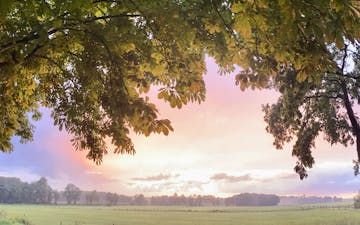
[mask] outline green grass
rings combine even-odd
[[[32,225],[27,219],[23,218],[8,218],[6,212],[4,210],[0,210],[0,225]]]
[[[360,225],[360,210],[348,209],[311,208],[306,206],[304,207],[239,207],[235,208],[223,207],[154,207],[150,206],[146,207],[132,207],[128,206],[118,207],[62,206],[17,205],[0,205],[0,211],[6,212],[6,218],[25,218],[30,221],[32,225],[119,225],[222,225]],[[13,223],[2,222],[0,217],[0,225],[16,224],[15,219]]]

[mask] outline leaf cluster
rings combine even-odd
[[[262,107],[265,114],[264,118],[267,125],[266,130],[274,136],[274,144],[278,149],[282,149],[285,143],[291,142],[295,137],[292,154],[299,159],[298,171],[302,168],[311,168],[314,163],[312,151],[315,147],[315,139],[322,133],[325,140],[332,144],[339,143],[343,145],[354,144],[354,140],[357,132],[349,118],[349,113],[347,110],[345,102],[345,95],[351,100],[350,105],[351,109],[356,104],[359,97],[359,78],[360,80],[358,55],[359,49],[356,44],[356,51],[352,55],[355,65],[355,69],[348,73],[342,73],[340,69],[336,72],[326,72],[318,76],[322,79],[318,82],[309,81],[309,76],[303,82],[296,78],[300,72],[292,68],[284,68],[273,81],[273,87],[281,93],[281,95],[276,103],[271,105],[268,104]],[[344,52],[340,50],[333,50],[334,60],[344,57]]]

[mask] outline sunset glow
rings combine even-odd
[[[248,192],[276,193],[285,195],[294,194],[351,196],[360,185],[360,180],[353,176],[352,161],[355,156],[354,146],[331,146],[319,137],[314,154],[316,162],[307,179],[301,182],[293,170],[296,160],[291,157],[291,143],[283,151],[276,150],[272,143],[272,136],[266,132],[261,109],[262,104],[275,102],[278,95],[273,91],[266,90],[241,92],[235,84],[233,75],[220,76],[213,60],[207,59],[208,72],[205,76],[207,91],[206,101],[200,105],[192,103],[179,110],[170,108],[167,104],[158,100],[154,100],[159,107],[160,117],[170,119],[175,130],[170,136],[154,135],[148,137],[132,135],[137,152],[134,156],[108,154],[105,158],[103,164],[99,166],[85,158],[85,152],[75,151],[71,145],[69,135],[64,132],[60,133],[50,119],[48,110],[44,110],[44,117],[36,126],[34,142],[22,145],[14,139],[15,151],[11,154],[0,154],[0,176],[15,176],[27,181],[33,181],[42,176],[48,177],[50,185],[62,190],[69,181],[86,190],[114,191],[123,194],[135,194],[156,195],[177,193],[186,195],[195,194],[208,194],[220,196],[228,196],[235,193]]]

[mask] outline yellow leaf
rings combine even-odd
[[[337,35],[336,38],[335,43],[336,41],[336,45],[339,49],[343,49],[344,47],[344,41],[342,37],[342,35]]]
[[[155,59],[155,60],[159,62],[159,61],[163,59],[163,58],[162,54],[158,53],[159,52],[155,52],[151,54],[151,57]]]
[[[303,63],[301,59],[299,58],[297,58],[294,63],[294,66],[296,70],[298,70],[302,69],[303,65]]]
[[[159,76],[165,72],[166,68],[166,64],[159,64],[161,65],[156,65],[152,70],[152,74],[155,76]]]
[[[99,10],[98,9],[95,13],[96,18],[97,17],[101,17],[102,16],[102,12]]]
[[[173,109],[174,108],[176,107],[176,103],[175,99],[171,99],[170,101],[170,105]]]
[[[239,15],[235,17],[234,27],[235,31],[239,32],[245,40],[250,38],[252,33],[251,29],[251,25],[250,24],[247,16]]]
[[[306,72],[305,71],[301,71],[297,74],[296,78],[298,82],[302,82],[306,80],[307,76]]]
[[[164,126],[162,130],[165,136],[168,136],[169,132],[170,131],[166,128]]]
[[[275,51],[275,57],[276,61],[281,62],[285,60],[283,59],[285,59],[283,54],[282,53],[277,51],[276,53]]]
[[[164,93],[162,90],[161,92],[159,92],[157,97],[159,98],[157,99],[161,99],[164,98]]]
[[[308,78],[308,82],[311,83],[313,82],[313,77],[310,75]]]
[[[142,91],[145,93],[148,93],[150,89],[150,86],[145,86]]]
[[[334,9],[335,9],[336,12],[338,12],[344,8],[344,4],[343,0],[332,0],[330,3],[330,7]]]
[[[271,69],[271,74],[272,76],[276,76],[277,74],[277,72],[275,70]]]
[[[238,3],[233,4],[231,8],[231,12],[234,13],[236,13],[243,12],[245,7],[244,6],[242,3],[238,2]]]
[[[241,60],[240,54],[236,53],[233,57],[232,60],[233,64],[238,64],[242,61]]]
[[[125,51],[125,52],[129,52],[135,50],[135,46],[136,47],[134,43],[128,43],[124,45],[123,48]]]

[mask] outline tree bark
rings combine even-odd
[[[358,162],[360,162],[360,139],[359,135],[356,136],[357,150],[358,158]]]
[[[354,113],[349,97],[347,89],[347,85],[346,85],[345,81],[341,81],[341,86],[343,93],[343,97],[344,105],[346,109],[348,115],[353,131],[353,133],[356,139],[356,147],[357,151],[358,161],[360,161],[360,129],[359,124]]]
[[[352,127],[353,133],[356,139],[356,146],[357,154],[358,158],[357,161],[360,162],[360,129],[359,124],[353,111],[351,102],[349,96],[346,82],[342,79],[340,83],[342,91],[343,91],[343,96],[342,96],[347,113]],[[346,59],[348,55],[347,53],[347,49],[348,45],[345,45],[343,58],[342,59],[342,65],[339,72],[341,76],[346,76],[344,72],[344,71],[346,64]]]

